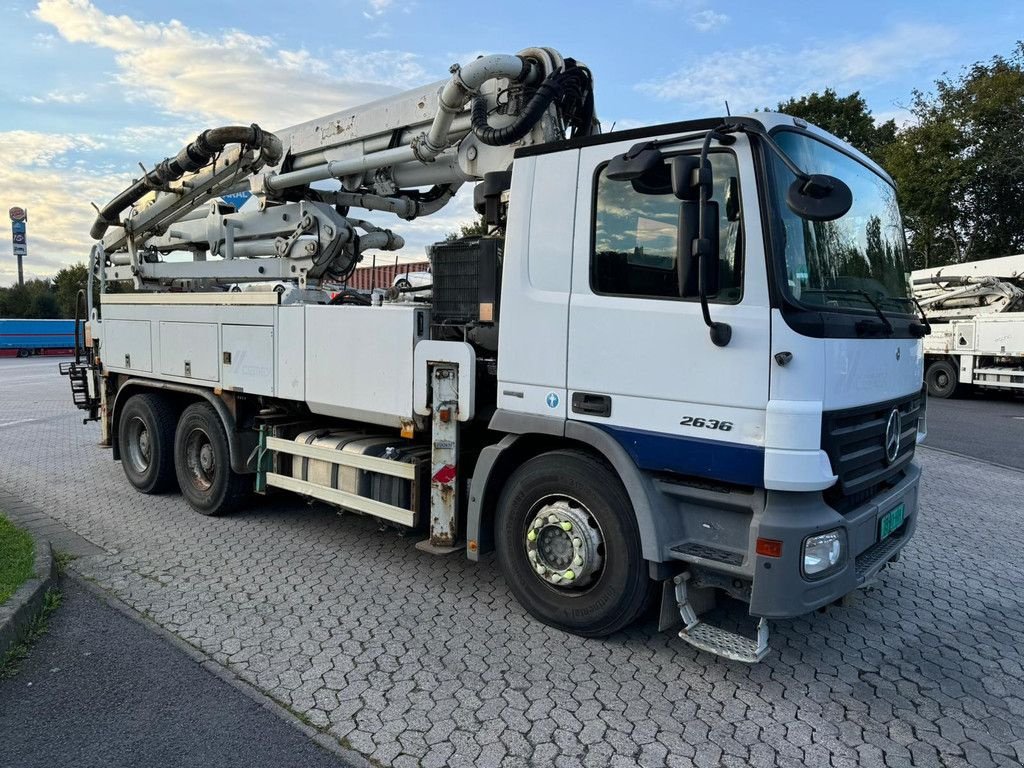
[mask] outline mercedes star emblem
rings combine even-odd
[[[901,415],[898,408],[894,408],[889,416],[885,434],[885,454],[887,463],[892,464],[896,459],[899,452],[902,428]]]

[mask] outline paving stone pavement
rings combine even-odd
[[[1024,670],[1020,641],[1024,633],[1024,474],[932,451],[918,451],[926,476],[918,535],[876,589],[859,597],[852,606],[773,625],[772,652],[761,665],[747,666],[707,656],[646,624],[604,640],[585,640],[539,625],[513,600],[490,557],[476,566],[459,557],[436,558],[414,550],[415,538],[379,530],[375,522],[284,497],[264,501],[235,516],[211,519],[192,513],[178,495],[144,497],[132,490],[107,452],[97,447],[98,427],[83,427],[53,366],[29,375],[0,366],[0,479],[0,487],[43,511],[105,551],[77,559],[72,567],[340,740],[381,763],[398,766],[796,766],[1020,766],[1024,760]]]

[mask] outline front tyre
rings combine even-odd
[[[191,507],[203,515],[213,516],[231,513],[244,501],[249,489],[250,478],[232,471],[226,433],[216,412],[208,403],[200,402],[187,407],[179,420],[174,441],[174,466],[182,494]]]
[[[616,632],[636,620],[646,610],[654,591],[642,553],[640,537],[632,507],[621,482],[606,464],[582,452],[556,451],[530,459],[511,475],[498,503],[495,534],[498,561],[508,585],[520,603],[535,617],[551,626],[586,637],[601,637]]]

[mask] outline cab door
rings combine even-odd
[[[679,298],[676,246],[679,238],[680,202],[667,189],[664,194],[640,193],[631,182],[607,180],[603,170],[609,159],[627,150],[634,142],[590,146],[581,149],[570,300],[566,411],[569,419],[589,422],[609,432],[644,470],[672,472],[751,485],[763,483],[765,410],[768,399],[770,332],[768,291],[755,179],[747,138],[740,136],[730,148],[715,148],[710,156],[715,182],[713,197],[719,207],[720,288],[710,300],[711,318],[731,325],[733,338],[725,348],[712,344],[697,298]],[[671,151],[696,152],[696,144]]]

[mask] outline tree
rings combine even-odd
[[[56,298],[62,317],[73,318],[75,314],[78,291],[87,287],[88,271],[85,263],[79,263],[68,267],[65,267],[58,271],[53,281]],[[98,296],[98,286],[95,291]]]
[[[898,183],[915,265],[931,266],[1024,252],[1024,49],[1024,42],[1019,42],[1012,54],[973,64],[956,77],[937,80],[934,93],[914,92],[912,111],[918,123],[899,132],[896,141],[885,151],[883,162]]]
[[[445,242],[451,242],[462,238],[479,237],[487,234],[488,227],[482,215],[475,221],[462,224],[458,231],[449,232],[445,237]]]
[[[778,111],[807,121],[837,136],[870,156],[874,157],[893,141],[897,132],[896,123],[892,120],[877,124],[859,90],[841,98],[834,89],[826,88],[822,94],[817,92],[778,103]]]
[[[11,318],[42,319],[60,318],[60,311],[53,293],[53,287],[50,280],[28,280],[23,286],[15,285],[8,288],[0,289],[0,317]]]

